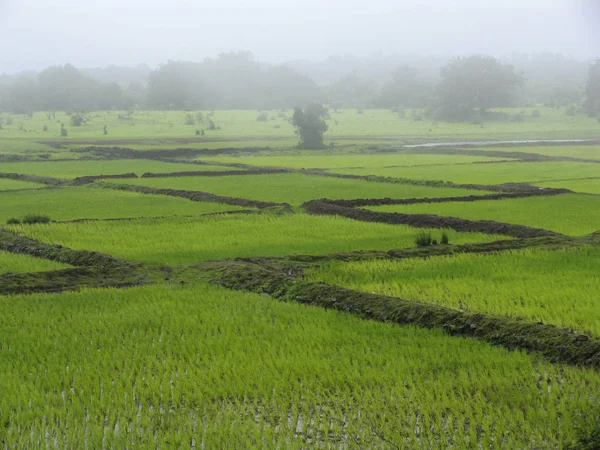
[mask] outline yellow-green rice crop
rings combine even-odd
[[[594,163],[560,162],[509,162],[493,164],[449,165],[445,166],[413,167],[378,169],[340,169],[333,172],[363,175],[372,175],[423,180],[435,180],[450,181],[455,183],[488,185],[515,182],[526,182],[533,183],[548,180],[576,178],[597,177],[600,170],[600,166]]]
[[[600,278],[597,273],[600,262],[600,247],[585,247],[579,249],[556,251],[527,250],[488,255],[470,254],[396,261],[336,262],[306,271],[307,280],[339,285],[352,289],[438,304],[462,310],[519,317],[529,321],[539,321],[594,334],[600,336]]]
[[[450,188],[438,188],[395,183],[379,183],[362,180],[343,179],[294,173],[278,174],[243,176],[209,177],[153,178],[131,180],[108,180],[115,183],[120,184],[126,183],[159,188],[208,191],[213,194],[265,201],[284,202],[296,205],[315,199],[324,198],[335,199],[378,198],[392,197],[396,198],[448,197],[452,196],[483,195],[488,192]]]
[[[28,191],[0,193],[0,224],[5,223],[8,218],[18,218],[28,214],[44,214],[57,221],[81,219],[124,218],[170,216],[175,215],[198,215],[210,213],[250,209],[224,204],[204,202],[194,202],[182,198],[158,195],[147,195],[129,192],[88,187],[65,187],[61,188]]]
[[[580,193],[600,194],[600,175],[598,178],[588,179],[576,179],[565,181],[548,181],[538,184],[538,186],[547,187],[560,188],[564,188]]]
[[[0,251],[0,274],[11,273],[18,273],[37,272],[58,270],[70,267],[68,265],[56,262],[34,257],[28,255],[16,254],[3,251]]]
[[[533,197],[518,199],[491,200],[472,202],[455,202],[432,204],[392,205],[367,208],[381,212],[395,212],[413,214],[433,214],[441,216],[451,216],[474,220],[490,220],[546,229],[569,235],[585,235],[600,229],[600,196],[577,194],[567,194],[558,196],[542,197]]]
[[[449,337],[442,332],[365,321],[346,314],[277,301],[259,295],[228,291],[200,283],[187,286],[157,286],[118,290],[87,290],[57,295],[16,296],[0,298],[0,420],[0,442],[8,448],[354,448],[387,448],[476,449],[559,448],[595,425],[599,417],[600,376],[595,371],[549,364],[537,357],[492,346],[475,340]]]
[[[283,167],[299,169],[329,169],[333,170],[343,168],[383,168],[387,166],[406,166],[459,164],[488,161],[496,161],[501,159],[479,156],[445,155],[421,154],[355,154],[313,155],[308,156],[300,154],[281,156],[256,156],[200,158],[210,161],[232,163],[241,163],[250,165],[263,166]]]
[[[17,180],[6,179],[0,178],[0,191],[7,191],[25,189],[33,189],[44,188],[45,185],[37,183],[25,181]]]
[[[383,250],[412,247],[417,230],[408,226],[368,223],[332,216],[313,216],[301,214],[273,215],[269,214],[257,215],[238,214],[233,216],[222,216],[129,221],[125,222],[95,222],[16,226],[11,229],[47,243],[59,243],[70,248],[100,251],[121,258],[159,264],[181,264],[205,260],[257,256],[275,256],[291,254],[317,254],[366,250]],[[448,231],[452,243],[485,242],[506,238],[499,236]],[[436,234],[441,234],[441,230],[433,230]]]

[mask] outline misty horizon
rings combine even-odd
[[[379,55],[413,56],[447,58],[472,54],[489,54],[505,60],[515,55],[557,53],[583,61],[591,60],[598,56],[600,7],[592,1],[581,0],[576,2],[532,0],[528,2],[492,0],[483,5],[475,0],[459,0],[451,6],[440,0],[393,2],[389,0],[377,0],[370,3],[368,9],[359,1],[331,2],[324,8],[316,0],[290,1],[283,5],[273,0],[257,0],[250,3],[228,0],[215,5],[201,5],[182,0],[168,2],[131,0],[126,4],[112,0],[97,4],[83,1],[59,0],[50,7],[41,0],[0,0],[0,38],[6,44],[0,64],[0,73],[16,73],[69,63],[79,68],[94,68],[114,65],[132,67],[146,63],[151,69],[170,60],[201,61],[224,52],[246,50],[252,52],[260,63],[275,64],[303,61],[320,62],[336,57],[368,58]]]

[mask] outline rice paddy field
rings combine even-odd
[[[344,179],[296,173],[256,175],[248,176],[231,176],[215,178],[209,177],[188,177],[154,178],[116,180],[107,180],[108,183],[119,184],[132,184],[160,189],[176,189],[194,191],[204,191],[219,195],[225,195],[255,200],[287,203],[298,206],[308,201],[318,198],[341,199],[368,198],[408,198],[449,197],[473,195],[483,195],[490,192],[451,188],[441,188],[408,184],[390,183],[375,183],[365,180]]]
[[[600,196],[576,194],[565,194],[556,196],[498,200],[494,201],[462,202],[452,202],[437,204],[396,205],[371,207],[372,210],[382,212],[395,212],[411,214],[434,214],[442,216],[451,216],[474,220],[490,220],[508,223],[525,225],[536,228],[542,228],[568,235],[586,235],[598,230],[600,223]]]
[[[522,108],[524,122],[497,121],[476,125],[415,121],[410,112],[402,118],[388,110],[331,110],[325,150],[298,150],[288,111],[268,111],[268,121],[256,121],[257,111],[206,111],[220,128],[195,135],[206,124],[185,125],[185,111],[87,112],[85,125],[71,128],[67,113],[16,115],[0,131],[0,173],[18,174],[19,180],[0,179],[0,448],[124,448],[521,449],[600,449],[600,164],[599,141],[560,143],[505,143],[488,146],[467,141],[541,139],[599,139],[597,120],[540,107],[541,118]],[[146,173],[205,172],[197,175],[139,178]],[[139,177],[111,179],[79,178],[129,173]],[[417,148],[404,145],[452,142],[465,143]],[[68,128],[68,137],[60,137],[60,122]]]

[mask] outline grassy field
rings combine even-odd
[[[52,220],[59,221],[87,219],[130,218],[184,215],[197,215],[249,209],[225,204],[202,202],[193,202],[187,199],[157,195],[146,195],[128,192],[88,187],[65,187],[32,191],[8,192],[0,193],[0,225],[10,218],[18,218],[30,214],[41,214],[48,215]]]
[[[0,191],[10,191],[26,189],[31,189],[44,188],[45,185],[37,183],[25,181],[6,179],[0,178]]]
[[[38,272],[58,270],[68,268],[68,265],[31,256],[5,252],[6,251],[0,251],[0,274],[11,273],[21,273]]]
[[[335,172],[360,175],[373,175],[424,180],[438,180],[469,184],[487,184],[520,183],[524,182],[533,183],[550,180],[576,178],[596,177],[600,172],[600,165],[593,163],[561,162],[507,162],[496,164],[476,164],[464,166],[460,165],[437,167],[423,167],[348,169],[335,170]]]
[[[11,229],[44,242],[57,243],[76,249],[86,249],[98,251],[126,259],[157,264],[181,264],[216,259],[257,256],[275,256],[291,254],[316,254],[365,250],[386,250],[413,246],[417,230],[411,227],[382,224],[370,224],[332,216],[311,216],[302,214],[272,215],[240,215],[232,216],[166,219],[107,223],[95,222],[10,226]],[[448,231],[452,243],[484,242],[500,239],[499,236]]]
[[[589,430],[600,411],[596,394],[600,389],[600,379],[594,371],[553,365],[526,354],[504,350],[473,340],[447,337],[441,332],[369,322],[349,315],[277,301],[260,296],[195,284],[185,287],[156,286],[121,290],[94,290],[56,295],[17,296],[0,298],[0,348],[10,350],[1,352],[0,440],[9,448],[39,448],[56,445],[71,448],[201,448],[353,448],[358,441],[364,448],[387,448],[392,442],[403,448],[558,448],[574,440],[580,430]]]
[[[298,169],[337,169],[362,168],[383,168],[391,166],[447,165],[458,164],[466,164],[476,162],[497,161],[501,158],[489,158],[476,156],[413,154],[354,154],[342,156],[338,154],[324,155],[296,155],[284,156],[262,156],[214,157],[209,159],[202,157],[198,158],[210,161],[232,163],[240,163],[258,166],[265,166],[282,167]]]
[[[158,161],[125,159],[127,160],[96,160],[45,162],[8,162],[0,164],[0,172],[16,173],[69,179],[83,176],[102,175],[109,175],[129,173],[134,173],[140,176],[145,172],[162,173],[188,171],[209,171],[238,170],[233,168],[209,165],[198,165],[167,163]]]
[[[214,194],[245,198],[255,200],[278,202],[283,202],[298,206],[305,202],[318,198],[339,199],[372,198],[407,198],[446,197],[470,195],[483,195],[488,192],[483,191],[449,188],[440,188],[394,183],[375,183],[364,180],[355,180],[294,173],[257,175],[247,176],[205,177],[152,178],[129,180],[106,180],[116,184],[134,184],[148,187],[206,191]]]
[[[257,121],[258,111],[214,111],[211,119],[219,129],[209,130],[209,111],[202,111],[205,120],[186,126],[187,113],[183,111],[136,111],[131,115],[126,112],[99,112],[85,113],[86,123],[79,127],[71,126],[71,117],[62,112],[55,112],[55,118],[39,112],[30,117],[22,115],[4,115],[12,118],[12,125],[6,125],[0,132],[0,138],[10,138],[24,140],[90,140],[105,141],[117,139],[146,140],[157,140],[169,138],[197,138],[196,130],[204,130],[206,139],[227,139],[243,137],[247,138],[294,139],[294,130],[288,120],[292,111],[269,111],[269,121]],[[600,126],[595,119],[582,116],[566,116],[565,111],[545,108],[522,108],[503,110],[510,114],[524,112],[523,122],[505,121],[494,121],[481,124],[433,122],[427,119],[416,121],[411,110],[403,119],[390,110],[366,110],[361,114],[356,110],[330,111],[328,138],[357,137],[368,140],[385,137],[402,139],[451,140],[476,139],[552,139],[597,138]],[[60,136],[61,123],[68,129],[68,138]],[[542,117],[536,118],[530,116],[535,109],[540,111]],[[104,136],[103,129],[106,124],[108,133]],[[48,132],[43,132],[44,126],[48,126]],[[416,115],[422,115],[422,111],[416,111]]]
[[[397,205],[373,207],[367,208],[382,212],[395,212],[413,214],[433,214],[441,216],[451,216],[474,220],[489,220],[524,225],[536,228],[542,228],[568,235],[584,235],[600,230],[600,197],[580,194],[565,194],[557,196],[470,202],[454,202],[434,204]]]
[[[597,313],[600,303],[600,298],[589,293],[600,292],[600,278],[596,274],[600,259],[600,247],[586,247],[581,249],[558,251],[540,251],[532,250],[490,255],[463,254],[454,256],[396,261],[376,261],[341,263],[337,262],[305,272],[308,281],[320,281],[366,292],[372,292],[447,306],[456,309],[517,317],[533,322],[541,321],[600,336],[600,317]]]

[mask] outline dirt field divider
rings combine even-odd
[[[540,354],[552,361],[590,367],[596,369],[600,368],[600,338],[580,335],[568,330],[540,323],[532,323],[513,319],[506,317],[464,312],[436,305],[398,298],[360,292],[321,283],[308,283],[297,280],[282,273],[253,264],[241,262],[227,262],[208,269],[209,277],[212,282],[231,289],[244,290],[272,296],[279,299],[351,313],[366,319],[405,325],[413,325],[430,329],[440,329],[453,336],[462,336],[474,338],[510,349],[519,349]]]
[[[503,235],[518,238],[531,238],[549,236],[561,236],[561,234],[552,231],[513,224],[483,220],[475,221],[454,217],[418,214],[387,213],[371,211],[363,209],[340,206],[331,203],[327,200],[313,200],[302,205],[308,214],[317,215],[335,215],[365,222],[384,223],[396,225],[407,225],[419,228],[446,228],[461,232],[478,232],[488,234]]]

